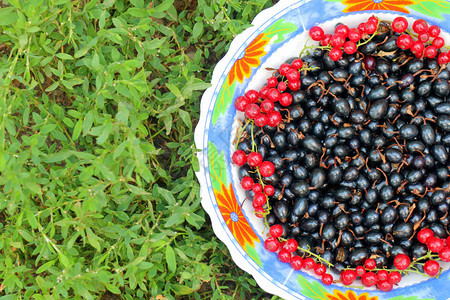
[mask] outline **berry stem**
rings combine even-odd
[[[248,125],[252,120],[251,119],[246,122],[248,123],[245,123],[243,127],[242,125],[238,132],[238,134],[236,140],[235,150],[237,150],[239,143],[240,140],[243,133],[243,132]]]
[[[328,261],[324,259],[318,255],[306,249],[300,247],[296,247],[300,250],[307,253],[312,256],[313,256],[319,260],[320,261],[324,263],[330,267],[334,267],[334,265]],[[279,240],[282,241],[288,241],[285,239],[280,237]]]

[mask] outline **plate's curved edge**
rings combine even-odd
[[[256,16],[252,22],[252,27],[248,28],[234,38],[226,54],[217,64],[213,72],[211,83],[211,87],[206,90],[201,98],[200,109],[200,118],[194,133],[194,141],[197,149],[200,150],[197,154],[200,166],[203,166],[204,156],[204,152],[207,148],[204,138],[206,126],[210,102],[216,88],[220,81],[221,77],[230,61],[233,57],[234,52],[233,49],[237,50],[242,44],[245,41],[258,30],[258,26],[271,17],[273,17],[288,6],[292,4],[292,0],[282,0],[276,4],[262,11]],[[200,192],[201,202],[203,207],[210,217],[213,230],[216,235],[227,247],[233,260],[239,268],[252,275],[259,286],[264,290],[272,294],[274,290],[278,290],[278,296],[288,299],[300,299],[293,296],[286,291],[280,290],[278,286],[262,275],[246,260],[242,258],[242,254],[237,251],[233,243],[222,229],[220,221],[212,217],[214,214],[214,208],[209,200],[210,195],[208,191],[206,174],[204,168],[200,168],[198,172],[195,172],[200,184]]]

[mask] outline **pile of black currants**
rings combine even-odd
[[[376,285],[380,290],[388,291],[401,280],[401,274],[414,271],[436,277],[441,270],[437,260],[450,261],[450,214],[450,167],[449,163],[450,141],[450,74],[447,64],[450,60],[437,26],[430,26],[423,20],[417,20],[409,31],[407,21],[400,16],[392,22],[380,20],[374,16],[356,28],[349,29],[346,25],[338,24],[333,35],[326,35],[320,27],[315,26],[310,31],[310,37],[322,45],[309,48],[310,52],[298,58],[289,60],[278,68],[259,91],[251,90],[235,100],[236,110],[244,112],[245,120],[238,131],[232,161],[239,166],[239,179],[253,205],[257,216],[263,218],[270,229],[265,245],[267,250],[277,252],[280,260],[290,264],[295,269],[313,269],[325,284],[331,284],[334,279],[327,269],[338,270],[342,284],[351,285],[359,276],[364,286]]]

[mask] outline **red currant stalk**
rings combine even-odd
[[[239,129],[236,140],[235,150],[239,149],[238,148],[239,142],[245,129],[252,121],[250,118],[244,125],[240,128]]]

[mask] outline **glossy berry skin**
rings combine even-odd
[[[253,192],[255,193],[262,192],[263,190],[263,188],[261,184],[259,183],[255,183],[252,189]]]
[[[281,65],[279,69],[279,73],[284,76],[285,76],[287,71],[293,68],[292,67],[292,66],[288,64],[285,63]]]
[[[250,102],[245,96],[241,96],[236,98],[235,103],[236,110],[243,112],[245,111],[247,107],[250,103]]]
[[[361,34],[365,33],[365,23],[363,22],[364,23],[360,23],[357,27],[357,28],[360,32]]]
[[[365,25],[364,29],[365,27],[365,32],[369,34],[372,34],[376,32],[378,24],[372,21],[368,21],[368,23],[367,21]]]
[[[357,48],[357,46],[355,42],[351,41],[347,41],[344,45],[344,52],[347,54],[352,54],[356,52]]]
[[[347,25],[342,24],[338,25],[335,29],[335,33],[337,33],[342,34],[345,38],[348,37],[349,31],[349,27]]]
[[[366,272],[366,269],[362,266],[358,266],[355,268],[355,272],[358,277],[362,277]]]
[[[422,53],[424,51],[424,47],[423,43],[419,41],[415,41],[410,48],[411,51],[415,54]]]
[[[428,25],[426,21],[422,19],[419,19],[414,22],[412,27],[414,31],[415,32],[419,34],[426,33],[428,29]]]
[[[438,253],[443,249],[445,245],[443,240],[437,237],[430,237],[427,242],[427,246],[430,251],[434,253]]]
[[[279,100],[281,96],[281,92],[277,89],[273,87],[274,88],[270,88],[267,93],[267,98],[271,101],[275,102],[279,101]]]
[[[268,126],[272,127],[276,127],[277,126],[281,123],[282,119],[282,118],[281,114],[277,111],[272,111],[268,113]]]
[[[408,268],[410,266],[411,260],[407,255],[403,254],[398,254],[394,259],[394,263],[395,267],[399,270],[404,270]]]
[[[275,167],[273,163],[269,161],[265,161],[261,163],[259,167],[259,171],[261,175],[261,176],[266,177],[272,176],[275,171]]]
[[[255,90],[250,90],[245,93],[245,97],[252,103],[256,103],[258,101],[259,97],[259,92]]]
[[[287,251],[289,252],[293,252],[297,250],[298,246],[298,244],[296,240],[294,239],[288,239],[286,242],[286,243],[283,248]]]
[[[267,86],[271,88],[276,87],[278,83],[278,81],[276,77],[269,77],[267,80]]]
[[[275,252],[279,249],[280,245],[279,241],[276,238],[270,237],[266,239],[264,243],[265,249],[271,252]]]
[[[440,27],[437,26],[437,25],[433,25],[429,27],[428,31],[428,35],[431,37],[435,37],[439,36],[439,35],[441,31]]]
[[[349,31],[348,36],[348,38],[350,41],[357,42],[361,39],[361,34],[359,29],[355,28],[351,28]]]
[[[330,42],[331,46],[334,47],[338,48],[343,46],[345,42],[345,36],[339,33],[334,33],[336,34],[332,35]]]
[[[303,264],[303,258],[299,256],[293,256],[290,261],[291,267],[295,270],[300,270],[302,268]]]
[[[396,271],[393,271],[389,273],[388,277],[388,281],[392,284],[396,284],[400,282],[402,278],[400,273]]]
[[[256,207],[255,210],[255,216],[259,218],[263,218],[266,212],[266,210],[262,207]]]
[[[427,46],[424,51],[424,55],[428,58],[432,58],[436,57],[437,53],[437,48],[433,46]]]
[[[338,61],[342,56],[343,55],[343,51],[339,48],[332,48],[334,49],[330,50],[329,55],[330,59],[334,61]]]
[[[252,178],[248,176],[246,176],[242,178],[241,183],[242,188],[246,190],[251,190],[253,188],[254,182]]]
[[[442,261],[445,262],[450,262],[450,247],[448,246],[444,247],[439,253],[439,256]]]
[[[393,284],[387,281],[381,281],[383,282],[378,282],[377,285],[378,289],[384,292],[388,292],[392,290],[393,286]]]
[[[349,285],[353,284],[353,283],[356,279],[356,273],[352,270],[344,270],[346,271],[342,271],[340,276],[341,278],[341,282],[345,285]]]
[[[299,70],[297,69],[301,69],[303,65],[303,61],[300,59],[296,59],[291,63],[293,64],[291,64],[293,68]]]
[[[428,228],[423,228],[425,229],[421,229],[417,234],[417,238],[420,243],[425,244],[426,244],[429,238],[434,237],[434,234],[432,230]]]
[[[330,34],[325,34],[323,38],[320,43],[322,47],[323,46],[328,46],[330,44],[332,35]]]
[[[256,118],[260,113],[260,109],[258,105],[256,104],[250,104],[246,107],[245,112],[245,114],[247,118],[252,119]]]
[[[324,32],[322,28],[318,26],[313,26],[309,31],[309,36],[315,41],[321,41],[324,36]]]
[[[377,277],[379,282],[383,281],[387,281],[388,279],[389,273],[385,270],[381,270],[377,272]]]
[[[283,233],[283,228],[280,224],[276,224],[276,225],[271,226],[269,230],[270,235],[274,238],[276,238],[280,237]]]
[[[291,81],[288,83],[288,87],[293,91],[295,91],[299,89],[300,89],[301,85],[301,84],[300,80],[296,80],[298,81]]]
[[[424,270],[427,275],[431,276],[435,276],[439,273],[440,269],[440,266],[438,262],[434,260],[428,260],[424,265]]]
[[[271,185],[266,185],[263,190],[266,195],[268,196],[272,196],[274,194],[275,190],[273,186]]]
[[[364,286],[369,287],[374,286],[378,281],[377,275],[375,273],[371,272],[368,272],[362,276],[361,281]]]
[[[413,40],[411,36],[407,34],[402,34],[397,38],[397,42],[396,42],[398,47],[404,50],[408,49],[412,46],[413,42]]]
[[[261,106],[261,110],[265,113],[269,113],[269,112],[273,111],[274,107],[274,103],[271,101],[267,99],[265,100],[263,100],[260,105]]]
[[[450,62],[450,56],[448,52],[443,52],[438,55],[438,63],[441,65],[448,64],[446,63]]]
[[[281,262],[288,263],[290,262],[291,258],[291,253],[283,249],[281,250],[280,250],[278,254],[278,258]]]
[[[310,270],[314,269],[316,264],[314,260],[315,259],[313,259],[309,257],[305,259],[304,258],[303,265],[304,269],[309,270]]]
[[[286,90],[288,86],[287,85],[284,81],[282,81],[278,83],[277,87],[280,92],[282,92]]]
[[[262,207],[263,206],[267,203],[267,199],[265,194],[261,192],[258,192],[254,195],[252,204],[255,209],[258,207]]]
[[[243,166],[246,162],[247,161],[246,154],[243,150],[237,150],[233,153],[232,158],[233,163],[234,163],[239,166]]]
[[[248,165],[252,167],[256,167],[260,165],[262,163],[263,159],[261,154],[257,152],[250,152],[247,157],[247,161]]]
[[[439,37],[435,37],[432,43],[433,47],[434,46],[437,48],[441,48],[443,47],[445,43],[443,39],[444,38]]]
[[[376,268],[376,261],[373,259],[367,259],[364,264],[364,265],[368,270],[372,270]]]
[[[267,125],[268,121],[268,119],[267,115],[263,114],[259,114],[254,120],[255,120],[255,125],[259,127],[263,127]]]
[[[293,96],[289,93],[282,93],[279,101],[282,106],[289,106],[293,101]]]
[[[333,276],[330,274],[323,274],[322,277],[322,283],[325,285],[331,285],[333,282]]]
[[[325,274],[326,273],[326,269],[325,265],[324,265],[320,263],[316,264],[316,265],[314,269],[314,273],[317,275],[321,276]]]
[[[408,23],[406,19],[403,17],[397,17],[393,20],[392,24],[392,28],[395,32],[399,33],[403,33],[408,27]]]
[[[427,33],[423,33],[418,36],[418,41],[422,43],[424,43],[428,42],[429,38],[429,35]]]

